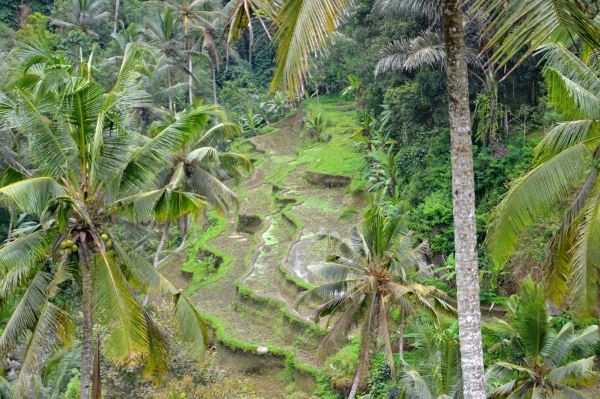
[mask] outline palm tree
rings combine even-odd
[[[194,137],[175,151],[172,156],[173,162],[161,178],[165,182],[173,182],[187,192],[192,192],[202,197],[210,204],[220,209],[227,209],[231,203],[237,205],[237,195],[221,181],[232,177],[236,181],[240,180],[242,176],[241,172],[250,172],[252,168],[250,160],[239,154],[218,151],[217,147],[221,141],[237,133],[237,127],[229,123],[223,109],[216,105],[199,105],[192,110],[165,116],[164,120],[155,122],[150,129],[150,135],[156,132],[160,132],[164,127],[185,119],[190,111],[204,116],[204,120],[197,123],[203,127],[196,131]],[[162,238],[159,243],[154,262],[155,267],[159,267],[170,258],[160,259],[162,248],[169,232],[170,220],[164,222]],[[180,222],[180,228],[182,235],[181,244],[174,252],[179,252],[184,248],[188,232],[188,222],[185,214]],[[212,116],[223,122],[216,124],[206,131],[204,129]]]
[[[373,164],[369,171],[369,180],[373,182],[373,184],[369,189],[369,191],[374,191],[382,189],[383,193],[392,197],[393,199],[397,197],[396,191],[398,171],[399,152],[394,151],[394,147],[392,144],[386,151],[379,149],[372,150],[367,153],[366,158]]]
[[[227,54],[229,56],[229,49],[232,44],[238,41],[244,31],[247,29],[249,36],[248,56],[250,65],[252,65],[252,54],[254,42],[253,18],[257,18],[262,26],[267,37],[272,40],[271,36],[263,18],[271,21],[275,19],[276,12],[280,7],[279,3],[260,0],[232,0],[224,7],[223,11],[228,14],[223,33],[227,38],[226,42]]]
[[[354,325],[360,325],[360,345],[357,369],[349,398],[354,399],[360,382],[364,376],[369,359],[369,351],[374,339],[384,354],[394,376],[395,372],[387,318],[391,305],[398,305],[407,313],[415,313],[414,306],[436,317],[439,311],[451,311],[452,307],[446,301],[446,294],[431,286],[425,286],[410,280],[407,276],[428,249],[426,242],[414,247],[412,232],[406,230],[401,217],[386,218],[378,207],[373,204],[364,212],[362,224],[352,229],[349,239],[343,240],[336,234],[325,234],[321,236],[339,244],[339,255],[330,256],[326,262],[309,266],[313,272],[331,281],[304,293],[299,298],[298,303],[318,300],[321,304],[316,312],[317,321],[323,317],[339,316],[323,340],[319,348],[319,357],[322,361],[341,343],[345,341],[347,334]]]
[[[193,95],[193,85],[194,81],[193,68],[193,60],[195,37],[199,35],[203,38],[201,48],[207,45],[212,45],[216,48],[213,37],[212,32],[214,32],[214,21],[223,15],[217,9],[216,5],[213,0],[195,0],[190,2],[186,0],[168,0],[162,3],[168,8],[173,10],[182,27],[182,33],[184,42],[185,58],[188,76],[188,96],[189,104],[193,104],[194,100]]]
[[[0,197],[11,202],[17,209],[35,216],[38,221],[16,231],[11,241],[0,247],[0,297],[18,299],[18,303],[0,338],[0,353],[4,355],[25,343],[21,358],[21,370],[16,381],[14,397],[24,397],[31,387],[29,382],[38,370],[39,361],[56,347],[56,340],[66,345],[72,342],[74,319],[70,312],[53,304],[53,298],[66,286],[78,287],[82,312],[81,399],[89,397],[94,326],[102,327],[102,348],[105,359],[115,364],[130,367],[145,364],[144,376],[158,378],[167,371],[168,353],[163,335],[137,300],[136,292],[169,294],[174,297],[175,317],[184,336],[189,340],[196,355],[202,356],[207,337],[205,322],[187,299],[140,255],[133,250],[114,232],[113,227],[122,218],[137,222],[154,218],[161,221],[177,219],[185,214],[196,214],[205,204],[197,195],[185,192],[174,182],[157,189],[155,185],[161,170],[169,164],[172,152],[192,137],[205,115],[194,111],[163,129],[150,139],[125,129],[122,123],[128,111],[141,104],[146,95],[138,86],[139,50],[133,45],[128,45],[117,81],[108,93],[92,79],[90,64],[82,61],[77,69],[65,64],[59,74],[52,52],[36,52],[34,47],[24,46],[23,83],[2,98],[0,109],[18,120],[18,128],[27,138],[36,172],[34,176],[0,188]],[[30,65],[46,73],[28,75]],[[31,83],[35,90],[29,90],[27,83]]]
[[[382,57],[378,62],[375,70],[375,74],[396,70],[405,70],[410,71],[421,67],[425,65],[445,67],[445,48],[443,34],[441,30],[441,3],[436,0],[378,0],[375,6],[379,13],[385,15],[391,13],[416,14],[430,20],[431,26],[414,38],[393,41],[385,46],[380,52]],[[488,26],[488,18],[481,12],[470,11],[465,13],[466,54],[468,63],[481,72],[470,74],[482,82],[483,90],[482,95],[489,101],[489,111],[488,120],[479,120],[478,137],[484,142],[488,140],[493,144],[497,144],[497,101],[496,64],[490,61],[488,52],[481,53],[482,42],[485,43],[489,37]]]
[[[557,397],[559,391],[562,397],[571,398],[584,398],[589,397],[571,387],[586,382],[595,380],[595,372],[593,372],[594,356],[581,358],[582,354],[592,354],[598,339],[598,326],[591,326],[576,334],[572,323],[566,323],[558,333],[554,332],[550,325],[550,318],[546,309],[543,289],[529,277],[522,282],[519,296],[513,295],[507,304],[509,321],[499,320],[487,327],[493,332],[503,337],[502,342],[508,352],[507,360],[494,363],[488,370],[486,376],[488,381],[499,380],[504,383],[488,393],[488,398],[527,397],[544,399]],[[572,360],[574,355],[578,360]]]
[[[175,86],[174,77],[174,70],[184,56],[182,40],[184,39],[180,20],[178,18],[175,10],[166,7],[163,12],[154,19],[150,19],[146,21],[146,28],[143,33],[147,40],[158,49],[159,56],[157,57],[154,75],[162,75],[161,71],[166,73],[167,87],[166,91],[168,98],[168,108],[171,113],[174,111],[173,104],[173,94],[179,88]]]
[[[416,364],[405,364],[402,379],[404,392],[406,399],[443,398],[457,398],[462,397],[462,375],[460,365],[460,350],[458,336],[458,324],[455,322],[449,323],[445,319],[442,323],[425,325],[416,323],[410,324],[411,336],[415,338],[412,346]]]
[[[443,25],[449,102],[452,173],[452,186],[457,294],[459,331],[463,380],[463,392],[466,399],[483,399],[485,395],[485,388],[482,339],[481,334],[481,317],[479,293],[479,274],[476,248],[477,240],[475,209],[475,196],[471,129],[467,61],[462,15],[462,2],[455,0],[444,0],[442,4]]]
[[[72,28],[77,28],[89,35],[100,37],[98,33],[93,30],[101,20],[108,17],[109,13],[104,10],[107,4],[107,0],[72,0],[65,15],[66,20],[50,18],[50,22],[54,25],[61,27]]]
[[[598,210],[600,206],[598,190],[598,169],[595,163],[600,145],[600,133],[596,120],[600,104],[600,64],[592,58],[579,58],[560,43],[545,46],[547,63],[546,71],[549,99],[566,115],[573,120],[557,124],[536,148],[531,170],[524,176],[516,181],[490,216],[486,244],[491,260],[498,265],[504,265],[513,253],[521,232],[535,219],[577,192],[549,245],[544,267],[544,285],[551,299],[558,304],[562,302],[564,294],[570,291],[582,314],[598,313],[596,305],[600,295],[596,281],[597,270],[600,258],[598,251],[600,240],[598,229]]]

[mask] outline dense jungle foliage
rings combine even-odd
[[[337,0],[156,0],[0,0],[0,315],[0,398],[355,398],[484,398],[464,390],[465,383],[484,376],[487,398],[590,398],[600,396],[598,324],[600,241],[598,139],[600,30],[595,5],[564,0],[538,0],[525,4],[488,0],[455,6],[463,22],[472,149],[475,206],[477,275],[469,292],[479,296],[477,325],[483,341],[480,377],[471,375],[461,322],[463,287],[457,278],[465,264],[457,249],[465,229],[456,220],[455,128],[450,78],[452,71],[442,9],[452,1],[420,0],[360,0],[352,4]]]

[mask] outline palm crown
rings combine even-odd
[[[498,362],[489,367],[487,374],[488,381],[498,379],[505,383],[489,392],[488,397],[494,398],[513,397],[552,398],[559,389],[566,398],[583,398],[588,397],[569,386],[587,381],[594,376],[593,370],[594,356],[570,362],[569,355],[575,352],[590,354],[598,339],[598,326],[591,326],[576,334],[572,323],[566,323],[557,334],[550,326],[550,319],[545,306],[545,299],[542,289],[530,277],[521,284],[520,296],[513,295],[507,304],[510,321],[498,320],[494,323],[486,326],[491,331],[501,336],[508,353],[507,361]]]
[[[356,325],[361,325],[361,339],[359,355],[359,363],[355,382],[361,379],[361,373],[368,361],[369,350],[372,337],[376,336],[378,345],[385,355],[394,375],[395,372],[387,319],[389,309],[392,304],[397,304],[407,311],[414,312],[413,305],[417,306],[428,313],[436,315],[439,310],[449,311],[453,309],[446,301],[447,295],[434,287],[422,285],[412,281],[409,277],[410,271],[429,248],[426,242],[414,247],[413,233],[406,230],[401,217],[387,218],[379,207],[373,204],[364,212],[362,224],[353,228],[348,240],[341,240],[338,234],[326,234],[321,237],[339,243],[339,255],[333,255],[325,262],[310,267],[313,272],[332,281],[314,288],[301,295],[299,302],[310,300],[322,301],[322,305],[317,310],[317,318],[335,315],[339,316],[325,337],[320,347],[320,356],[323,360],[339,343],[343,342],[351,328]]]
[[[168,354],[163,336],[138,302],[135,292],[171,294],[175,300],[175,317],[196,354],[201,357],[206,340],[205,323],[190,302],[185,298],[140,255],[112,232],[114,221],[124,218],[135,221],[172,219],[197,212],[206,203],[195,194],[184,192],[175,180],[156,189],[159,174],[172,158],[173,152],[182,147],[203,124],[208,116],[203,108],[190,111],[183,117],[159,128],[151,140],[127,129],[125,122],[129,112],[144,103],[145,94],[139,87],[139,76],[136,71],[139,49],[133,45],[127,46],[117,81],[108,93],[92,79],[90,62],[82,62],[75,70],[55,56],[42,45],[24,45],[19,59],[22,73],[9,94],[0,97],[2,115],[28,138],[31,160],[37,171],[33,177],[21,176],[14,170],[9,170],[13,183],[0,188],[0,196],[21,210],[37,217],[38,222],[17,231],[13,240],[0,247],[0,264],[1,296],[18,298],[19,302],[0,339],[0,350],[4,355],[25,340],[27,345],[21,359],[22,367],[15,389],[14,397],[22,397],[28,389],[28,380],[37,370],[39,357],[53,348],[56,339],[67,342],[74,320],[70,314],[54,304],[55,295],[69,282],[80,289],[83,315],[82,395],[87,394],[90,380],[92,329],[96,324],[104,326],[101,342],[105,358],[117,365],[135,366],[145,363],[145,375],[158,377],[167,370]],[[22,286],[26,291],[17,296]]]

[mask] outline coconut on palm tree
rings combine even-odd
[[[195,354],[202,356],[207,337],[204,321],[191,303],[142,256],[129,246],[114,230],[120,219],[138,222],[155,218],[160,221],[173,220],[187,214],[195,215],[206,204],[198,195],[183,191],[176,180],[156,188],[160,172],[170,163],[173,151],[183,146],[202,125],[205,114],[191,111],[185,117],[166,125],[150,139],[128,130],[123,123],[129,111],[141,104],[147,96],[139,87],[138,64],[140,51],[132,44],[126,49],[117,82],[108,93],[93,80],[90,63],[82,61],[75,69],[70,65],[57,66],[60,60],[48,58],[51,52],[34,54],[34,48],[25,51],[21,71],[24,76],[22,83],[0,98],[2,115],[16,121],[16,127],[27,139],[36,174],[0,188],[0,199],[11,203],[18,209],[36,217],[36,221],[15,231],[13,239],[0,247],[0,296],[18,299],[18,303],[0,338],[0,352],[5,355],[19,347],[21,368],[16,383],[13,397],[26,397],[33,388],[30,383],[39,366],[39,361],[49,354],[59,342],[66,346],[72,343],[75,319],[70,312],[55,305],[53,300],[65,287],[76,287],[82,316],[81,399],[87,399],[90,391],[93,333],[98,330],[104,358],[117,365],[129,367],[144,366],[144,375],[158,379],[167,371],[168,353],[165,338],[138,301],[136,293],[158,293],[172,295],[175,305],[175,319]],[[31,66],[37,73],[26,77]]]
[[[550,318],[545,305],[544,290],[529,277],[521,283],[520,295],[512,295],[507,304],[509,320],[497,320],[486,328],[501,337],[501,341],[507,352],[506,360],[497,362],[489,367],[486,377],[489,382],[497,381],[502,384],[489,392],[488,398],[508,398],[525,397],[545,399],[558,397],[565,398],[587,398],[588,396],[577,390],[576,386],[595,381],[596,374],[593,370],[594,362],[593,352],[598,340],[598,326],[590,326],[576,334],[573,323],[566,323],[557,334],[550,325]]]
[[[343,240],[336,234],[326,234],[322,236],[339,244],[339,254],[330,256],[326,262],[313,265],[309,267],[313,272],[330,281],[302,294],[297,302],[318,301],[320,305],[316,312],[317,321],[324,317],[338,317],[319,346],[319,357],[322,361],[340,344],[345,342],[347,335],[354,326],[360,329],[360,346],[355,376],[349,398],[354,398],[360,383],[367,371],[371,346],[376,343],[395,376],[395,371],[388,325],[388,313],[392,306],[400,306],[405,313],[414,313],[415,307],[436,317],[439,311],[453,311],[445,293],[432,286],[426,286],[413,281],[407,277],[428,249],[428,244],[424,242],[414,247],[413,233],[406,229],[401,217],[386,218],[380,208],[373,204],[364,213],[361,224],[353,228],[348,239]]]

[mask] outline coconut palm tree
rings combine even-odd
[[[182,332],[197,355],[202,356],[207,337],[205,323],[193,305],[148,262],[115,233],[113,227],[122,219],[138,222],[155,218],[160,221],[173,220],[185,214],[196,214],[206,204],[196,194],[183,192],[175,181],[156,189],[157,176],[170,162],[172,153],[194,135],[205,115],[199,112],[192,112],[148,138],[127,130],[121,121],[147,97],[138,84],[139,49],[130,44],[125,52],[118,79],[108,93],[92,79],[90,63],[82,61],[77,68],[65,64],[59,74],[53,60],[29,47],[21,69],[26,76],[29,67],[44,72],[23,78],[23,84],[2,97],[2,112],[16,118],[19,131],[27,138],[35,171],[35,176],[0,187],[0,198],[11,202],[18,209],[36,217],[37,221],[15,231],[12,240],[0,247],[0,297],[18,299],[18,303],[0,338],[0,352],[3,356],[19,347],[21,368],[12,397],[19,398],[27,396],[41,361],[59,344],[71,344],[75,320],[71,313],[53,304],[53,299],[64,287],[73,286],[78,290],[82,314],[81,399],[89,397],[93,332],[100,331],[104,358],[115,364],[130,367],[144,365],[144,376],[158,378],[167,371],[168,353],[164,337],[137,300],[136,292],[170,294],[175,302],[175,317]]]
[[[396,198],[397,194],[396,192],[398,172],[398,168],[399,152],[394,151],[394,147],[392,144],[387,150],[377,149],[369,151],[366,155],[367,160],[371,163],[372,167],[370,168],[368,176],[370,181],[374,184],[368,189],[371,191],[381,190],[386,195]]]
[[[231,0],[224,8],[224,12],[228,15],[223,34],[228,38],[226,40],[228,55],[230,46],[234,43],[238,41],[244,31],[248,30],[249,39],[248,46],[248,61],[252,66],[252,55],[254,43],[254,38],[253,19],[258,19],[267,37],[272,40],[271,34],[265,23],[266,19],[271,21],[275,18],[276,12],[280,7],[277,1],[272,2],[260,0]]]
[[[462,375],[460,365],[460,351],[458,335],[458,323],[446,320],[438,324],[433,323],[427,324],[412,323],[409,327],[413,341],[413,349],[415,364],[405,364],[402,377],[404,394],[407,399],[444,398],[457,398],[462,397]]]
[[[394,376],[395,372],[387,318],[390,306],[399,305],[405,313],[414,313],[415,306],[436,318],[439,311],[453,311],[448,303],[446,294],[431,286],[426,286],[410,280],[407,276],[429,248],[426,242],[414,247],[412,232],[406,230],[401,217],[386,218],[377,205],[373,204],[364,212],[362,224],[353,228],[348,239],[343,240],[336,234],[325,234],[320,237],[339,243],[339,255],[330,256],[326,262],[309,266],[312,272],[331,281],[302,294],[297,302],[316,301],[321,303],[316,312],[316,318],[339,316],[319,346],[319,357],[322,361],[341,343],[345,342],[347,334],[354,325],[359,326],[361,339],[356,373],[349,398],[354,398],[369,361],[369,350],[375,340],[379,349],[383,352]]]
[[[498,265],[504,265],[513,253],[521,232],[538,217],[559,204],[566,198],[574,198],[549,245],[544,267],[546,291],[553,301],[560,304],[565,294],[569,291],[583,315],[598,312],[596,305],[600,294],[596,281],[597,268],[600,261],[598,223],[599,195],[597,187],[599,181],[596,163],[600,146],[600,134],[597,123],[597,116],[600,109],[600,64],[592,58],[578,57],[561,44],[551,44],[543,48],[546,52],[547,65],[545,71],[547,77],[549,98],[565,115],[570,116],[572,120],[557,124],[540,143],[536,148],[531,170],[524,176],[516,181],[490,216],[486,244],[491,260]]]
[[[189,104],[193,104],[194,100],[193,95],[194,76],[193,71],[193,59],[195,43],[197,42],[196,37],[202,37],[200,48],[211,45],[216,48],[213,37],[214,35],[214,24],[216,20],[225,18],[225,16],[219,12],[217,5],[213,0],[196,0],[192,1],[182,0],[168,0],[163,3],[167,8],[174,10],[175,14],[181,25],[184,44],[185,58],[188,76],[188,96]]]
[[[166,8],[154,19],[148,19],[143,33],[146,39],[154,46],[159,49],[154,72],[155,77],[164,76],[166,73],[167,86],[166,93],[168,97],[168,108],[171,113],[174,111],[173,104],[173,94],[180,89],[180,85],[176,85],[174,81],[175,77],[174,75],[176,67],[180,65],[180,60],[185,57],[183,41],[184,40],[181,22],[178,17],[176,12],[171,8]]]
[[[519,296],[513,295],[507,304],[509,320],[496,320],[494,324],[487,326],[492,332],[502,337],[502,343],[508,352],[506,361],[495,362],[488,370],[486,376],[489,381],[499,380],[504,383],[488,393],[488,398],[527,397],[544,399],[557,397],[574,398],[587,398],[588,396],[571,387],[595,380],[593,351],[598,339],[598,326],[590,326],[577,334],[572,323],[566,323],[557,334],[551,327],[549,314],[546,309],[544,291],[529,277],[522,282]],[[593,355],[586,358],[581,357],[586,355]]]
[[[68,7],[63,19],[49,18],[50,22],[56,26],[68,28],[77,28],[89,35],[100,37],[94,30],[102,19],[108,18],[110,14],[106,11],[104,11],[107,5],[107,0],[72,0]]]
[[[405,70],[410,71],[421,67],[425,65],[445,67],[445,49],[444,40],[441,28],[441,2],[437,0],[378,0],[375,5],[375,9],[382,15],[391,14],[416,14],[428,19],[431,23],[430,27],[413,38],[393,41],[385,46],[380,52],[381,58],[378,62],[375,70],[375,74],[396,70]],[[489,38],[488,25],[489,21],[486,15],[481,12],[470,11],[465,13],[464,24],[466,39],[466,51],[467,61],[478,73],[470,74],[482,83],[483,94],[489,103],[489,111],[488,120],[479,121],[478,136],[484,142],[488,140],[493,144],[497,143],[497,99],[496,64],[490,61],[489,52],[481,53],[482,43],[486,43]]]
[[[237,127],[229,123],[224,110],[217,105],[198,105],[193,110],[165,116],[164,120],[155,122],[149,130],[151,137],[154,132],[160,132],[164,127],[186,118],[189,112],[203,113],[205,117],[202,128],[198,129],[194,137],[175,151],[172,156],[173,162],[160,179],[165,182],[174,182],[185,191],[194,193],[202,197],[210,204],[221,210],[226,209],[232,204],[237,205],[237,195],[221,181],[232,177],[236,181],[241,180],[243,171],[248,173],[252,170],[252,165],[249,159],[239,154],[217,151],[219,143],[237,133]],[[156,251],[154,264],[157,268],[170,258],[160,258],[161,252],[169,231],[170,222],[168,219],[163,226],[163,234]],[[180,222],[180,228],[182,235],[181,245],[174,252],[179,252],[184,248],[188,232],[188,222],[185,215]],[[205,131],[205,127],[209,121],[211,117],[221,121]]]

